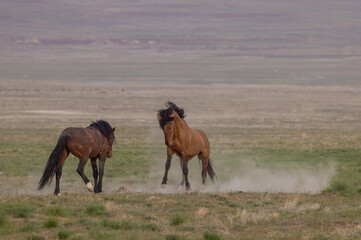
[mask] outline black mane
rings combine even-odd
[[[95,122],[92,122],[89,127],[92,127],[98,129],[108,140],[111,136],[115,137],[113,131],[113,130],[109,123],[104,120],[99,120]]]
[[[158,111],[157,116],[161,117],[159,120],[160,127],[163,128],[167,122],[171,121],[175,118],[173,116],[173,118],[169,116],[172,112],[173,110],[178,114],[181,119],[185,118],[184,111],[183,109],[178,107],[177,105],[172,102],[168,101],[165,105],[167,107],[166,109],[162,109]]]

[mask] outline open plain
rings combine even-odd
[[[184,1],[177,3],[162,0],[142,1],[70,1],[50,2],[38,0],[22,1],[4,0],[0,5],[0,239],[205,239],[361,239],[361,88],[360,3],[351,0],[289,1]],[[48,158],[62,130],[68,127],[87,127],[93,120],[107,120],[116,130],[112,158],[107,159],[102,194],[89,193],[76,171],[78,159],[70,155],[65,163],[60,188],[62,196],[53,197],[54,182],[40,193],[36,189]],[[160,188],[166,157],[164,138],[155,114],[169,100],[184,108],[188,125],[206,131],[211,145],[211,156],[217,176],[215,183],[207,180],[205,192],[199,192],[201,178],[199,161],[195,158],[190,163],[190,182],[193,190],[188,193],[176,191],[182,177],[178,157],[173,158],[167,189]],[[88,162],[85,174],[92,180],[92,172]]]
[[[181,84],[170,82],[115,82],[9,81],[3,81],[1,87],[1,161],[0,166],[1,218],[1,234],[3,239],[62,239],[63,234],[68,239],[207,239],[243,239],[264,238],[275,239],[286,238],[323,239],[358,238],[360,234],[361,151],[358,146],[361,139],[360,124],[361,90],[360,86],[318,86],[227,84]],[[62,197],[53,197],[54,183],[39,193],[36,189],[47,159],[55,145],[59,134],[65,128],[71,126],[85,127],[97,119],[106,119],[116,130],[116,142],[113,148],[113,157],[107,160],[105,169],[104,194],[96,195],[89,193],[76,171],[78,160],[72,155],[66,161],[61,182]],[[160,187],[166,156],[163,134],[156,119],[156,111],[161,108],[166,100],[172,100],[185,109],[187,122],[192,127],[203,129],[209,136],[215,168],[218,179],[213,185],[208,179],[206,192],[198,192],[201,182],[200,165],[195,157],[190,163],[190,178],[192,189],[190,194],[176,192],[181,176],[178,157],[173,158],[167,190]],[[91,180],[92,173],[89,162],[85,171]]]

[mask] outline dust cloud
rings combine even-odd
[[[286,167],[270,168],[263,168],[251,163],[247,166],[247,172],[246,172],[239,176],[235,176],[228,180],[219,182],[219,184],[212,185],[208,185],[207,192],[227,192],[232,191],[255,192],[287,193],[309,193],[314,194],[319,193],[330,185],[331,179],[336,173],[335,163],[331,162],[328,166],[318,166],[310,168],[302,168],[295,166],[292,168]]]
[[[241,165],[240,174],[232,176],[226,176],[220,172],[217,180],[213,184],[207,177],[206,189],[204,192],[210,193],[229,192],[258,192],[281,193],[303,193],[316,194],[327,188],[330,184],[332,178],[336,173],[336,162],[330,161],[327,165],[323,164],[311,166],[300,166],[295,164],[291,166],[263,167],[253,162],[249,161]],[[146,181],[129,183],[124,179],[113,179],[108,182],[105,189],[110,192],[123,192],[168,193],[181,193],[185,190],[178,191],[179,183],[181,179],[181,174],[180,169],[175,169],[172,174],[169,174],[168,186],[165,189],[160,187],[163,172],[159,171],[157,176],[153,175]],[[195,167],[195,169],[191,169],[189,179],[192,188],[191,192],[198,192],[201,186],[200,167]]]
[[[323,164],[308,166],[294,164],[292,165],[264,166],[250,160],[245,161],[235,168],[239,168],[239,174],[234,174],[229,176],[217,168],[215,170],[218,175],[217,179],[213,184],[207,176],[206,189],[204,192],[208,193],[231,192],[257,192],[280,193],[302,193],[317,194],[329,186],[332,178],[336,173],[336,163],[332,161]],[[173,166],[169,173],[168,180],[168,184],[166,188],[161,188],[160,183],[163,176],[163,168],[158,169],[146,178],[141,180],[136,176],[128,178],[104,178],[103,187],[104,193],[117,193],[130,192],[171,194],[178,193],[184,193],[185,190],[178,191],[179,184],[181,180],[181,171],[179,166]],[[7,195],[52,195],[55,187],[55,180],[41,192],[36,190],[39,179],[35,174],[26,178],[14,177],[6,184],[2,184],[2,192]],[[78,180],[63,178],[61,182],[61,193],[70,194],[89,194],[85,186],[79,176]],[[192,188],[191,192],[198,192],[201,186],[200,167],[195,160],[191,166],[189,173],[189,179]]]

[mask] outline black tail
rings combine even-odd
[[[48,159],[43,175],[40,180],[39,183],[37,190],[42,190],[46,184],[50,184],[58,167],[59,167],[59,161],[62,153],[65,147],[67,136],[61,136],[59,139],[57,144]]]
[[[211,182],[214,182],[214,177],[218,178],[217,177],[213,169],[213,165],[214,166],[212,161],[210,160],[212,159],[208,159],[207,171],[209,176],[211,177],[209,178],[213,181]]]

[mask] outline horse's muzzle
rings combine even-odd
[[[172,142],[170,141],[165,141],[165,145],[169,147],[173,146],[172,145]]]

